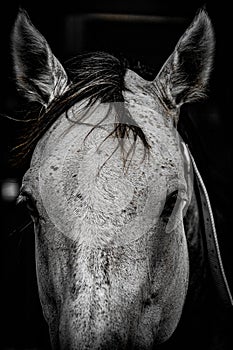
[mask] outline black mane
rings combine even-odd
[[[134,142],[134,146],[138,137],[140,138],[147,151],[149,149],[149,145],[142,130],[132,118],[124,104],[124,98],[122,93],[125,89],[124,80],[126,69],[126,63],[107,53],[98,52],[80,55],[69,61],[67,69],[69,80],[69,89],[61,96],[53,100],[47,108],[37,104],[32,108],[32,105],[27,106],[28,111],[23,119],[23,129],[21,133],[18,145],[14,149],[17,155],[16,160],[17,164],[23,163],[29,159],[38,141],[57,119],[62,113],[66,113],[74,104],[85,99],[89,99],[88,107],[92,106],[97,100],[107,103],[112,103],[115,107],[117,114],[117,120],[115,128],[109,136],[113,134],[118,138],[120,146],[123,147],[122,140],[129,135],[129,131],[133,134]],[[122,102],[114,104],[116,102]]]

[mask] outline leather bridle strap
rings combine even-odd
[[[233,307],[233,298],[225,272],[222,259],[218,240],[214,218],[208,194],[205,185],[201,176],[198,170],[197,166],[187,145],[186,145],[192,162],[194,174],[196,175],[196,178],[202,210],[203,216],[203,222],[205,234],[208,256],[211,273],[216,285],[219,294],[221,299],[226,306]]]

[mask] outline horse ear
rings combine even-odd
[[[164,65],[155,79],[154,83],[158,86],[166,103],[171,106],[176,107],[188,102],[192,102],[205,96],[205,93],[213,63],[213,56],[215,43],[213,27],[209,18],[205,10],[201,9],[178,42],[173,52]]]
[[[68,79],[65,70],[57,59],[53,54],[46,40],[36,28],[32,24],[25,10],[20,9],[13,28],[12,37],[13,59],[17,85],[20,91],[31,101],[36,101],[46,106],[53,98],[62,94],[67,87],[67,83]]]

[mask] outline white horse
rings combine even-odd
[[[33,150],[30,166],[23,179],[19,201],[25,201],[34,221],[37,275],[39,294],[44,316],[48,324],[53,349],[150,349],[157,344],[166,341],[173,333],[180,319],[189,281],[189,256],[187,244],[187,235],[194,235],[198,229],[199,221],[196,199],[192,184],[192,168],[189,154],[176,129],[180,108],[185,103],[193,102],[204,96],[212,66],[214,45],[214,35],[209,17],[204,10],[200,11],[178,42],[173,52],[153,81],[147,81],[129,69],[125,71],[118,59],[107,54],[98,53],[77,57],[77,71],[69,74],[53,54],[46,40],[33,25],[25,12],[20,9],[13,31],[13,55],[17,84],[28,100],[40,106],[38,115],[34,117],[30,131],[23,146],[25,154]],[[183,217],[189,217],[185,230]]]

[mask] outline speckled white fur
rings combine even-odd
[[[24,176],[23,187],[35,200],[39,217],[34,217],[36,241],[36,261],[39,292],[44,315],[48,323],[53,349],[126,349],[151,349],[154,344],[165,341],[174,331],[180,318],[186,294],[189,275],[189,266],[187,246],[183,223],[184,208],[190,203],[192,193],[190,173],[185,173],[184,163],[190,162],[180,143],[180,138],[174,126],[178,119],[180,104],[194,100],[203,93],[212,62],[213,37],[210,21],[203,10],[195,19],[154,81],[147,82],[130,70],[126,71],[125,80],[124,103],[134,120],[144,132],[150,146],[149,155],[144,160],[144,147],[141,141],[137,141],[134,152],[125,167],[117,139],[113,136],[106,138],[114,128],[115,118],[114,107],[109,114],[109,105],[98,102],[92,106],[80,122],[80,115],[84,114],[81,104],[74,105],[68,112],[69,119],[63,113],[37,144],[29,169]],[[179,59],[186,49],[195,51],[199,44],[203,58],[196,79],[191,86]],[[177,190],[178,196],[175,211],[167,224],[161,216],[167,195]],[[47,81],[46,93],[52,96],[57,90],[43,77],[38,89]],[[195,42],[195,33],[201,29],[204,34],[199,43]],[[130,137],[125,140],[126,151],[133,144]],[[21,69],[16,45],[17,73]],[[30,37],[35,29],[30,27]],[[63,67],[60,75],[65,77]],[[16,25],[15,30],[17,41],[18,34]],[[92,132],[91,128],[99,124]],[[106,119],[100,122],[106,114]]]

